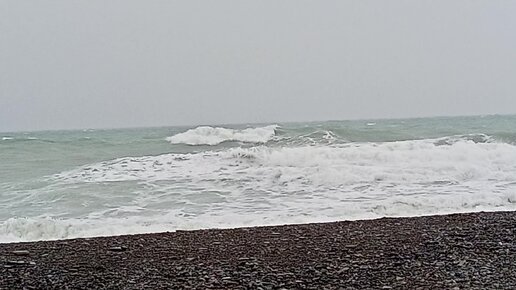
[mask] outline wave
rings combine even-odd
[[[408,216],[494,210],[516,210],[516,146],[505,143],[476,141],[478,137],[458,136],[451,142],[440,142],[436,139],[375,143],[354,143],[289,147],[259,146],[182,154],[166,154],[155,156],[127,157],[96,163],[63,172],[47,178],[52,190],[60,189],[49,193],[55,202],[46,204],[37,214],[53,212],[54,217],[11,218],[0,222],[0,241],[13,241],[54,239],[192,229],[232,227],[315,222],[395,216]],[[33,198],[48,201],[45,191],[38,188],[19,199],[31,205],[31,211],[38,203]],[[478,139],[489,140],[489,135]]]
[[[275,130],[280,126],[276,125],[270,125],[270,126],[255,128],[249,128],[241,130],[217,127],[201,126],[167,138],[166,140],[174,144],[203,145],[216,145],[228,141],[234,141],[252,143],[265,143],[270,140],[275,136]]]
[[[465,186],[479,185],[464,182],[469,181],[487,182],[492,185],[493,181],[516,181],[516,146],[503,143],[476,143],[464,140],[446,145],[430,140],[404,141],[381,143],[351,143],[335,146],[270,147],[262,146],[247,148],[233,148],[222,151],[212,151],[184,154],[166,154],[157,156],[129,157],[99,163],[69,171],[53,176],[58,180],[69,182],[153,181],[168,180],[186,182],[188,186],[204,182],[209,187],[229,179],[236,184],[244,187],[283,191],[296,187],[300,190],[313,191],[317,187],[326,189],[364,183],[376,185],[395,184],[398,191],[409,190],[417,184],[447,181]],[[279,186],[285,182],[287,187]]]
[[[281,206],[264,206],[246,211],[244,206],[235,211],[235,205],[224,207],[217,211],[209,211],[193,215],[178,211],[172,211],[154,216],[145,216],[139,215],[121,218],[60,218],[44,217],[22,218],[11,218],[0,223],[0,243],[79,238],[117,235],[150,233],[183,230],[192,230],[216,228],[228,228],[324,222],[329,222],[341,220],[356,220],[371,219],[383,217],[396,217],[459,213],[485,211],[507,211],[516,209],[516,193],[510,194],[484,196],[479,194],[473,196],[460,192],[453,196],[394,196],[380,201],[364,200],[359,205],[355,199],[347,202],[336,200],[331,205],[316,195],[309,200],[297,203],[290,201]],[[290,206],[295,205],[295,209]]]
[[[451,145],[458,142],[467,141],[475,143],[492,143],[496,142],[495,138],[486,134],[479,133],[477,134],[472,134],[458,135],[450,136],[439,138],[435,140],[434,144],[439,145]]]
[[[42,143],[54,143],[54,141],[50,140],[46,140],[35,137],[27,136],[29,137],[22,137],[24,138],[16,137],[2,137],[1,140],[4,141],[11,143],[29,143],[33,142]]]

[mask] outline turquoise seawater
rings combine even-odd
[[[51,239],[197,228],[276,224],[486,210],[516,209],[516,116],[472,116],[406,119],[341,121],[152,128],[0,133],[0,241]]]

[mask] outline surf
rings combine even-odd
[[[217,145],[224,142],[231,141],[250,143],[265,143],[270,140],[275,136],[275,130],[280,126],[276,125],[270,125],[265,127],[249,128],[240,130],[220,127],[201,126],[166,138],[166,140],[173,144],[202,145]]]

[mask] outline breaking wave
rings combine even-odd
[[[228,141],[234,141],[252,143],[265,143],[270,140],[275,136],[275,130],[279,125],[271,125],[266,127],[250,128],[239,130],[226,128],[203,126],[183,132],[167,138],[166,140],[174,144],[201,145],[216,145]]]
[[[318,187],[332,187],[363,183],[397,184],[396,190],[405,191],[418,182],[429,183],[447,181],[453,184],[469,181],[516,181],[516,146],[503,143],[476,143],[464,140],[451,142],[451,144],[437,142],[433,139],[378,143],[352,143],[336,146],[269,147],[259,146],[248,148],[232,148],[222,151],[209,151],[185,154],[166,154],[157,156],[127,157],[83,167],[56,175],[57,179],[70,182],[151,181],[188,179],[194,184],[205,181],[215,182],[229,179],[243,187],[246,183],[252,183],[251,188],[268,187],[279,181],[287,183],[289,188],[295,185],[304,190],[312,191]]]
[[[516,145],[502,142],[486,134],[468,134],[428,139],[387,142],[332,142],[345,139],[345,135],[319,128],[315,133],[302,132],[290,139],[314,138],[315,142],[288,142],[289,146],[284,146],[285,133],[282,127],[280,142],[267,142],[275,139],[277,125],[240,130],[208,127],[200,127],[167,138],[171,142],[194,145],[214,145],[228,141],[247,142],[246,146],[231,144],[225,148],[211,148],[207,151],[193,151],[147,156],[123,157],[68,169],[54,175],[42,177],[44,187],[31,186],[16,192],[4,209],[10,214],[0,223],[0,242],[42,240],[194,229],[286,224],[374,218],[389,216],[410,216],[496,210],[516,210]],[[26,218],[26,203],[31,205],[31,215]]]
[[[493,143],[497,141],[491,136],[484,134],[467,134],[465,135],[458,135],[445,137],[437,139],[435,142],[436,145],[451,145],[455,143],[465,141],[469,141],[475,143]]]

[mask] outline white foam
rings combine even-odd
[[[408,141],[377,144],[350,144],[343,146],[311,146],[288,148],[270,148],[263,146],[248,148],[239,148],[218,152],[206,152],[191,154],[171,154],[134,158],[128,157],[83,167],[54,176],[65,182],[90,182],[137,181],[153,182],[163,180],[173,180],[182,182],[186,186],[204,183],[209,187],[216,187],[228,180],[241,187],[245,187],[283,192],[302,190],[309,192],[322,188],[328,190],[362,184],[367,184],[379,190],[384,190],[383,186],[392,186],[398,192],[410,191],[422,184],[426,186],[419,189],[432,192],[444,184],[462,186],[465,190],[477,191],[482,183],[490,185],[506,182],[516,182],[516,146],[499,143],[476,143],[469,141],[456,142],[451,145],[437,145],[430,141]]]
[[[304,208],[293,210],[288,204],[272,207],[245,211],[242,207],[236,211],[234,206],[229,206],[219,211],[209,211],[195,215],[186,215],[180,211],[174,211],[154,216],[132,216],[124,218],[105,217],[101,218],[70,218],[66,219],[47,217],[23,218],[12,218],[0,223],[0,243],[63,239],[145,233],[215,228],[227,228],[306,223],[346,220],[371,219],[388,216],[393,217],[412,216],[466,212],[514,210],[515,206],[500,200],[487,204],[481,199],[460,195],[454,198],[439,198],[435,197],[417,200],[403,199],[394,199],[378,204],[371,202],[366,202],[362,204],[340,202],[333,205],[316,197],[308,202]],[[465,203],[470,206],[465,207]]]
[[[2,140],[5,141],[9,140],[13,140],[15,138],[9,137],[2,137]]]
[[[128,157],[89,165],[55,175],[50,180],[54,188],[62,187],[62,194],[54,198],[55,202],[44,204],[44,212],[54,212],[55,216],[47,218],[37,216],[27,219],[13,218],[0,223],[0,239],[6,241],[64,238],[216,227],[221,228],[228,227],[371,218],[386,216],[408,216],[489,210],[516,210],[516,146],[502,143],[476,143],[466,138],[442,143],[430,140],[377,143],[354,143],[342,145],[277,148],[261,146],[186,154],[167,154],[158,156]],[[61,209],[84,211],[83,203],[114,204],[117,208],[97,209],[79,217],[60,218]],[[76,207],[61,204],[75,188],[81,188],[81,196],[67,199]],[[123,186],[125,182],[132,183],[113,195],[100,189]],[[83,191],[91,185],[91,192]]]
[[[265,143],[275,136],[275,129],[279,126],[275,125],[270,125],[270,126],[255,128],[250,128],[239,130],[225,128],[204,126],[186,131],[167,138],[168,141],[174,144],[203,145],[216,145],[228,141],[236,141],[252,143]]]

